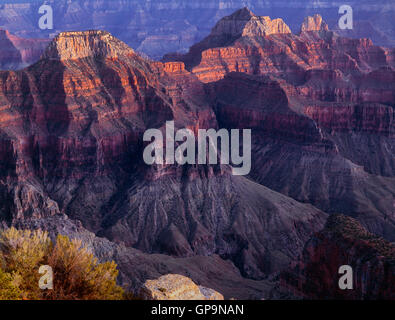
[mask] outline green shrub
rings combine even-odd
[[[0,234],[0,299],[32,299],[37,300],[41,299],[62,300],[106,300],[123,299],[124,295],[123,289],[116,284],[116,279],[118,274],[117,265],[113,262],[99,263],[92,253],[83,247],[81,241],[71,240],[67,237],[59,235],[55,244],[52,243],[47,233],[42,231],[18,230],[11,228]],[[40,290],[39,281],[42,276],[38,271],[41,265],[48,265],[52,267],[53,273],[53,290]]]

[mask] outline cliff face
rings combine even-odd
[[[337,77],[337,83],[331,83],[336,91],[331,94],[336,98],[340,94],[339,100],[351,95],[350,91],[358,91],[361,84],[360,77],[365,76],[363,83],[369,82],[369,73],[381,68],[391,72],[391,67],[394,67],[394,52],[374,45],[370,39],[354,39],[342,38],[330,31],[320,15],[306,18],[302,25],[300,35],[292,34],[287,26],[281,22],[282,27],[274,26],[276,20],[271,21],[269,17],[258,17],[254,15],[247,9],[243,9],[230,16],[223,18],[213,29],[210,35],[199,43],[191,47],[188,54],[175,56],[169,55],[164,58],[165,61],[177,60],[185,62],[187,69],[193,73],[202,81],[207,83],[222,79],[225,75],[231,72],[241,72],[251,74],[274,74],[285,79],[295,85],[302,87],[299,93],[315,99],[314,94],[301,86],[313,77],[314,82],[330,80]],[[353,100],[367,100],[368,95],[364,96],[360,92]],[[248,16],[242,21],[239,17],[244,14]],[[331,70],[326,74],[320,70]],[[330,77],[330,72],[335,74]]]
[[[263,17],[257,16],[246,7],[220,20],[212,30],[211,35],[212,37],[219,36],[225,36],[236,39],[241,36],[251,36],[249,35],[263,36],[280,33],[291,33],[289,28],[282,19],[271,20],[268,16]]]
[[[215,31],[200,43],[192,47],[187,55],[172,57],[176,60],[185,62],[187,68],[203,82],[209,95],[220,126],[231,128],[253,128],[254,138],[252,177],[258,182],[300,201],[312,203],[327,212],[340,212],[357,216],[366,228],[394,241],[394,220],[388,221],[386,217],[393,216],[394,178],[395,174],[394,149],[395,126],[393,108],[395,100],[393,50],[374,46],[369,39],[349,39],[340,37],[331,31],[319,15],[305,18],[299,35],[278,33],[262,36],[259,32],[238,36],[227,42],[218,42],[219,34]],[[248,10],[242,10],[224,19],[228,25],[230,20],[237,20],[241,12],[253,17]],[[381,195],[368,192],[374,184]],[[361,195],[370,196],[352,197],[345,189]],[[377,217],[373,224],[371,216]]]
[[[316,14],[312,17],[310,16],[305,18],[301,27],[301,33],[305,32],[314,31],[329,31],[328,26],[323,20],[321,16],[317,14]]]
[[[395,299],[394,287],[395,283],[395,249],[394,245],[368,232],[354,219],[340,215],[333,215],[329,219],[324,230],[314,235],[307,243],[299,262],[294,263],[290,271],[284,272],[281,276],[283,286],[287,287],[297,295],[310,299],[325,299],[374,300],[378,299],[387,300]],[[353,270],[353,290],[341,290],[338,283],[340,276],[338,271],[341,265],[350,265]]]
[[[50,40],[40,39],[25,39],[17,37],[11,34],[5,30],[0,30],[0,70],[10,69],[14,70],[23,68],[39,60],[42,53],[48,44]]]
[[[366,229],[391,241],[395,239],[395,220],[393,202],[395,197],[394,122],[394,56],[391,50],[375,46],[367,39],[353,40],[342,38],[327,30],[323,21],[317,16],[306,20],[304,30],[298,35],[290,34],[283,22],[256,16],[246,8],[219,22],[212,35],[191,48],[190,52],[171,61],[155,62],[143,58],[121,41],[105,31],[65,32],[56,37],[36,63],[22,71],[0,71],[0,218],[2,223],[20,226],[45,226],[45,221],[55,221],[52,226],[59,232],[63,215],[80,222],[84,228],[108,240],[95,240],[97,252],[112,245],[112,256],[121,264],[123,281],[135,288],[134,276],[140,282],[152,275],[187,272],[170,257],[160,256],[166,263],[162,269],[153,253],[182,258],[193,271],[193,280],[203,277],[204,261],[214,265],[225,258],[230,263],[223,267],[235,275],[234,265],[244,277],[260,280],[284,269],[300,255],[307,240],[324,226],[329,213],[341,213],[355,217]],[[252,170],[248,177],[231,176],[229,165],[181,166],[176,165],[148,166],[143,163],[143,134],[147,129],[158,128],[164,131],[165,123],[173,119],[177,128],[189,128],[195,132],[201,128],[252,129]],[[141,258],[149,264],[150,274],[129,270]],[[219,266],[212,266],[219,289],[226,287]],[[239,274],[237,281],[248,287]],[[124,244],[122,251],[115,243]]]
[[[153,58],[159,59],[165,54],[171,52],[186,52],[188,48],[208,35],[212,27],[222,18],[247,5],[255,14],[264,16],[279,17],[286,21],[294,33],[300,31],[300,24],[303,19],[316,13],[318,8],[315,0],[270,1],[220,0],[203,0],[199,1],[171,0],[152,1],[130,0],[113,0],[109,1],[93,0],[76,0],[72,1],[60,0],[51,2],[55,16],[54,30],[42,30],[37,27],[38,13],[38,8],[43,4],[38,1],[22,0],[15,1],[9,0],[4,0],[0,12],[1,19],[0,27],[22,38],[51,38],[62,31],[100,29],[110,31],[113,35],[122,40],[137,51],[141,51]],[[373,3],[369,0],[351,0],[346,3],[359,12],[354,14],[354,23],[353,30],[336,30],[344,36],[358,38],[371,38],[375,44],[387,46],[395,46],[395,30],[392,21],[395,10],[395,5],[389,0],[378,0]],[[323,16],[331,29],[338,28],[339,15],[338,11],[340,4],[328,1],[319,7],[319,11]]]
[[[70,60],[75,60],[96,57],[94,58],[117,59],[121,54],[126,56],[134,54],[133,50],[121,41],[113,37],[110,33],[102,31],[87,31],[85,32],[64,32],[55,37],[43,54],[43,59],[56,59],[61,61]]]
[[[1,197],[7,200],[2,218],[8,223],[17,224],[30,219],[46,219],[63,213],[81,222],[88,229],[115,242],[120,242],[148,253],[164,253],[181,257],[218,254],[227,259],[231,259],[244,275],[259,279],[279,268],[283,268],[296,256],[311,233],[318,230],[325,223],[326,214],[317,209],[297,202],[242,177],[233,177],[228,166],[146,166],[143,162],[143,133],[150,128],[164,128],[166,120],[174,120],[177,128],[189,128],[196,132],[200,128],[218,128],[217,118],[202,83],[187,71],[182,63],[165,63],[151,62],[140,57],[123,43],[104,31],[62,33],[50,44],[39,62],[20,72],[0,72],[0,125],[2,158],[4,162]]]

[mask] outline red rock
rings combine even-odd
[[[266,33],[261,25],[269,25],[273,22],[267,17],[257,17],[247,9],[243,9],[230,16],[223,18],[213,29],[209,36],[191,48],[188,54],[184,55],[165,56],[164,61],[183,61],[188,69],[202,81],[206,83],[220,80],[227,74],[231,72],[241,72],[251,74],[276,74],[287,79],[296,84],[303,83],[310,71],[330,70],[330,72],[339,72],[339,79],[352,76],[352,82],[357,82],[358,74],[365,74],[378,68],[387,67],[394,67],[393,51],[376,46],[368,39],[352,39],[342,38],[330,31],[320,15],[306,18],[302,26],[300,35],[292,35],[287,28],[266,27],[270,30]]]
[[[149,128],[163,128],[166,120],[174,120],[177,128],[189,128],[196,132],[201,128],[218,128],[217,119],[204,86],[196,77],[185,70],[182,63],[153,63],[140,57],[123,43],[104,31],[61,33],[50,45],[39,62],[19,72],[0,72],[0,131],[5,137],[2,149],[14,156],[1,155],[7,162],[7,191],[0,190],[12,205],[7,218],[11,223],[40,218],[47,219],[57,214],[65,213],[74,219],[81,220],[84,226],[111,239],[150,253],[159,252],[179,256],[208,255],[217,253],[237,264],[242,273],[258,279],[291,261],[313,230],[317,230],[323,225],[326,215],[319,210],[305,206],[243,178],[235,180],[227,166],[147,166],[142,162],[143,134]],[[262,256],[270,256],[272,245],[280,235],[270,231],[272,223],[282,225],[288,234],[283,256],[270,259],[261,265]],[[284,203],[291,203],[293,208],[288,210],[288,205],[273,206],[273,220],[262,224],[253,230],[244,222],[250,219],[259,220],[263,204],[267,205],[278,198]],[[231,199],[240,199],[231,216],[228,207]],[[281,217],[286,210],[294,212],[291,216]],[[217,229],[216,224],[220,219],[224,228]],[[286,97],[279,87],[278,96]],[[294,224],[304,231],[299,234]],[[279,123],[289,121],[280,117]],[[265,246],[257,245],[262,242],[269,243]]]
[[[44,51],[50,40],[40,39],[25,39],[17,37],[11,34],[5,30],[0,30],[0,69],[21,69],[26,66],[38,61],[41,55]]]
[[[282,285],[298,296],[309,299],[339,299],[362,300],[395,300],[395,293],[393,289],[395,284],[395,246],[389,242],[368,232],[354,219],[339,215],[333,215],[329,219],[324,230],[314,235],[307,243],[299,262],[294,263],[289,271],[283,272],[281,276]],[[353,272],[353,290],[340,290],[338,282],[340,277],[339,268],[344,265],[352,266]]]
[[[260,34],[271,30],[281,32],[280,25],[242,9],[229,21],[217,24],[226,32],[213,35],[191,48],[191,52],[172,61],[153,62],[140,56],[123,43],[104,31],[75,32],[63,33],[54,39],[39,62],[19,72],[0,72],[0,201],[7,223],[28,223],[32,219],[48,219],[62,213],[82,222],[85,227],[99,235],[149,253],[163,253],[180,257],[218,255],[233,262],[244,276],[260,280],[284,268],[296,258],[311,235],[322,228],[328,213],[340,212],[354,216],[370,231],[394,242],[395,222],[393,211],[395,165],[393,139],[393,119],[394,91],[393,51],[375,46],[367,39],[352,40],[340,38],[330,31],[306,31],[299,35],[287,33]],[[252,169],[249,177],[232,177],[228,166],[146,166],[142,160],[142,134],[146,129],[163,128],[167,120],[174,120],[177,128],[189,128],[196,132],[201,128],[252,128]],[[254,21],[244,36],[245,27]]]

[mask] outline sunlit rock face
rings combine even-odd
[[[290,262],[299,260],[307,241],[323,228],[330,213],[341,213],[354,217],[370,232],[394,242],[395,231],[394,201],[395,195],[394,130],[394,51],[374,45],[371,40],[344,38],[329,30],[319,16],[306,19],[302,33],[291,34],[283,21],[258,16],[245,8],[218,22],[212,34],[194,46],[184,55],[169,55],[162,63],[146,59],[107,31],[74,31],[61,33],[53,39],[37,62],[21,71],[0,71],[0,218],[3,225],[45,226],[50,220],[55,231],[87,230],[105,239],[95,240],[95,250],[105,257],[106,248],[113,248],[110,256],[119,262],[124,282],[135,288],[150,276],[191,271],[190,279],[205,279],[204,285],[232,298],[227,271],[242,286],[241,297],[246,297],[267,285],[266,278],[288,268]],[[173,120],[177,129],[188,128],[195,133],[200,129],[252,129],[252,167],[249,176],[235,177],[227,165],[145,165],[142,155],[144,149],[143,134],[147,129],[158,128],[164,133],[166,122]],[[209,279],[215,279],[216,287],[208,286]],[[138,267],[140,258],[146,265]]]
[[[102,31],[88,31],[84,32],[64,32],[55,37],[54,41],[52,41],[46,50],[43,55],[43,59],[48,59],[71,60],[75,60],[92,57],[96,57],[113,59],[117,59],[119,55],[134,54],[133,50],[125,44],[112,36],[110,33]]]
[[[271,20],[268,16],[261,17],[254,14],[248,8],[244,8],[237,11],[233,14],[220,20],[213,29],[210,36],[221,36],[225,35],[231,38],[243,36],[263,36],[280,33],[291,33],[289,27],[280,19]]]
[[[0,11],[0,27],[22,38],[51,38],[60,32],[98,29],[107,30],[137,51],[143,52],[152,58],[159,59],[164,55],[170,52],[178,52],[185,53],[189,47],[198,42],[208,35],[213,27],[221,18],[229,15],[246,5],[256,15],[283,19],[294,33],[299,33],[301,23],[305,17],[320,13],[331,29],[335,29],[343,36],[358,38],[371,38],[376,45],[395,46],[395,31],[393,21],[395,6],[394,2],[383,0],[376,1],[366,0],[353,0],[346,2],[354,9],[354,25],[352,30],[340,30],[338,26],[340,4],[332,1],[320,1],[318,8],[315,0],[248,1],[242,0],[207,0],[195,1],[173,0],[150,1],[132,0],[123,1],[119,0],[104,1],[98,0],[53,1],[51,5],[54,13],[54,30],[41,30],[38,26],[39,15],[38,10],[42,2],[33,0],[15,1],[4,1]]]
[[[245,177],[233,177],[229,166],[180,166],[176,165],[148,166],[143,162],[143,134],[147,129],[156,128],[164,129],[166,121],[173,120],[177,128],[188,128],[195,132],[199,129],[219,128],[217,117],[203,84],[179,62],[160,63],[144,59],[122,42],[106,32],[98,31],[62,33],[53,40],[37,63],[19,72],[0,72],[1,107],[0,122],[3,171],[2,192],[6,213],[4,220],[14,224],[31,219],[44,219],[66,213],[70,218],[80,220],[85,228],[109,239],[149,253],[164,253],[179,257],[206,256],[217,254],[233,261],[243,275],[261,279],[278,268],[284,268],[296,255],[312,232],[319,230],[325,222],[326,214],[316,208],[298,202],[255,183]],[[282,238],[281,255],[274,249]],[[269,220],[262,219],[265,214]]]
[[[251,74],[268,74],[277,75],[299,85],[312,78],[323,77],[325,81],[334,81],[336,76],[339,84],[344,81],[349,86],[344,78],[351,76],[353,81],[357,81],[358,75],[365,75],[372,71],[390,74],[394,64],[395,50],[375,46],[370,39],[354,39],[344,38],[329,30],[327,25],[319,14],[306,18],[302,24],[301,31],[298,35],[290,33],[289,28],[280,20],[272,20],[268,17],[258,17],[246,8],[238,11],[230,16],[223,18],[213,29],[209,36],[190,48],[189,52],[185,55],[171,54],[165,56],[163,61],[183,61],[188,69],[193,73],[203,82],[213,82],[221,79],[230,72],[241,72]],[[366,98],[362,97],[362,91],[357,98],[351,96],[359,93],[352,85],[345,93],[342,88],[336,95],[350,96],[354,101],[361,100],[371,101],[369,95],[364,93]],[[304,95],[310,90],[306,88],[299,92]],[[392,93],[386,92],[385,96]]]
[[[214,290],[196,285],[192,280],[184,276],[173,274],[167,274],[155,280],[147,280],[141,288],[138,297],[143,300],[224,300],[224,297],[218,292]]]
[[[201,42],[193,46],[186,55],[166,55],[165,61],[183,61],[190,72],[204,82],[215,110],[220,126],[242,128],[247,126],[255,128],[255,149],[253,176],[256,181],[303,202],[309,202],[328,212],[340,212],[357,215],[368,229],[393,240],[394,220],[387,225],[387,215],[393,217],[394,179],[395,174],[394,149],[394,70],[394,50],[375,46],[370,39],[352,39],[344,38],[329,30],[321,16],[315,15],[304,20],[300,34],[278,33],[263,36],[253,33],[245,35],[238,31],[231,36],[222,36],[217,32],[218,26],[225,25],[231,21],[249,20],[255,15],[244,8],[219,22],[210,35]],[[360,195],[371,190],[372,183],[384,193],[354,198],[343,187]],[[273,136],[284,139],[280,146],[273,140]],[[376,203],[384,197],[385,206]],[[372,220],[372,214],[378,217]],[[320,156],[323,151],[325,159]]]
[[[305,18],[303,23],[301,27],[301,32],[316,31],[322,31],[320,30],[328,31],[328,26],[323,20],[321,16],[317,14],[316,13],[313,17],[309,16]]]

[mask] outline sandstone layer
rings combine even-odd
[[[353,30],[340,30],[338,25],[339,19],[339,3],[327,1],[319,4],[314,0],[287,0],[267,1],[223,0],[219,1],[207,0],[194,1],[176,0],[147,1],[135,0],[113,0],[109,1],[95,0],[59,0],[50,2],[54,13],[54,30],[41,30],[38,26],[39,8],[43,3],[39,1],[23,0],[3,0],[0,9],[0,27],[22,38],[51,38],[58,33],[66,31],[100,29],[110,31],[113,35],[122,40],[137,51],[143,52],[152,58],[159,59],[165,54],[171,52],[187,52],[188,48],[208,35],[212,27],[222,18],[247,5],[256,15],[263,16],[278,17],[284,20],[294,33],[299,32],[301,23],[305,17],[314,15],[318,11],[325,19],[331,29],[335,29],[343,36],[357,38],[371,38],[375,44],[387,46],[395,46],[395,27],[393,23],[393,18],[395,11],[395,3],[388,0],[350,0],[346,2],[354,9]]]
[[[39,62],[19,72],[0,72],[1,111],[0,120],[2,169],[1,174],[2,219],[11,225],[32,219],[44,219],[61,214],[82,222],[85,228],[112,241],[150,253],[159,253],[182,257],[218,255],[233,262],[243,275],[259,280],[295,259],[312,232],[317,231],[324,225],[326,214],[310,205],[300,203],[243,177],[233,177],[229,166],[180,166],[176,165],[148,166],[142,160],[143,134],[149,128],[164,128],[166,120],[174,120],[177,128],[189,128],[195,132],[200,128],[218,128],[217,118],[202,83],[179,63],[157,63],[142,58],[119,40],[102,31],[62,33],[49,45]]]
[[[299,259],[307,241],[323,228],[329,214],[340,213],[354,217],[371,233],[391,241],[395,241],[395,192],[394,51],[373,45],[370,40],[343,38],[328,30],[319,15],[307,18],[300,34],[291,34],[283,21],[257,16],[245,8],[218,22],[211,35],[196,45],[186,55],[168,56],[164,62],[154,62],[141,56],[124,43],[106,31],[63,32],[59,34],[49,45],[38,62],[20,71],[0,71],[0,218],[2,224],[28,228],[45,228],[83,238],[101,260],[115,259],[121,271],[120,282],[134,291],[148,279],[154,279],[167,274],[181,274],[206,287],[212,288],[228,298],[266,298],[277,273],[288,269],[290,263]],[[164,132],[166,121],[175,121],[175,129],[188,128],[196,133],[200,129],[252,129],[252,171],[247,177],[233,176],[228,165],[146,165],[143,160],[143,134],[148,129],[157,128]],[[327,267],[326,261],[316,272]],[[386,277],[377,277],[380,284]]]
[[[252,178],[257,182],[302,202],[311,203],[322,210],[331,213],[341,212],[358,218],[369,231],[379,234],[393,242],[395,238],[393,205],[395,180],[394,144],[395,138],[394,105],[395,101],[394,70],[394,50],[375,46],[370,39],[354,39],[344,38],[329,30],[321,16],[316,15],[306,18],[302,25],[300,34],[278,33],[262,35],[258,29],[247,34],[239,33],[233,37],[219,38],[216,27],[208,37],[191,48],[188,54],[174,56],[168,55],[164,61],[183,61],[187,68],[203,82],[213,105],[219,126],[229,128],[252,128],[254,137]],[[242,9],[220,22],[216,26],[231,25],[230,20],[239,21],[241,16],[248,20],[256,18],[248,9]]]

